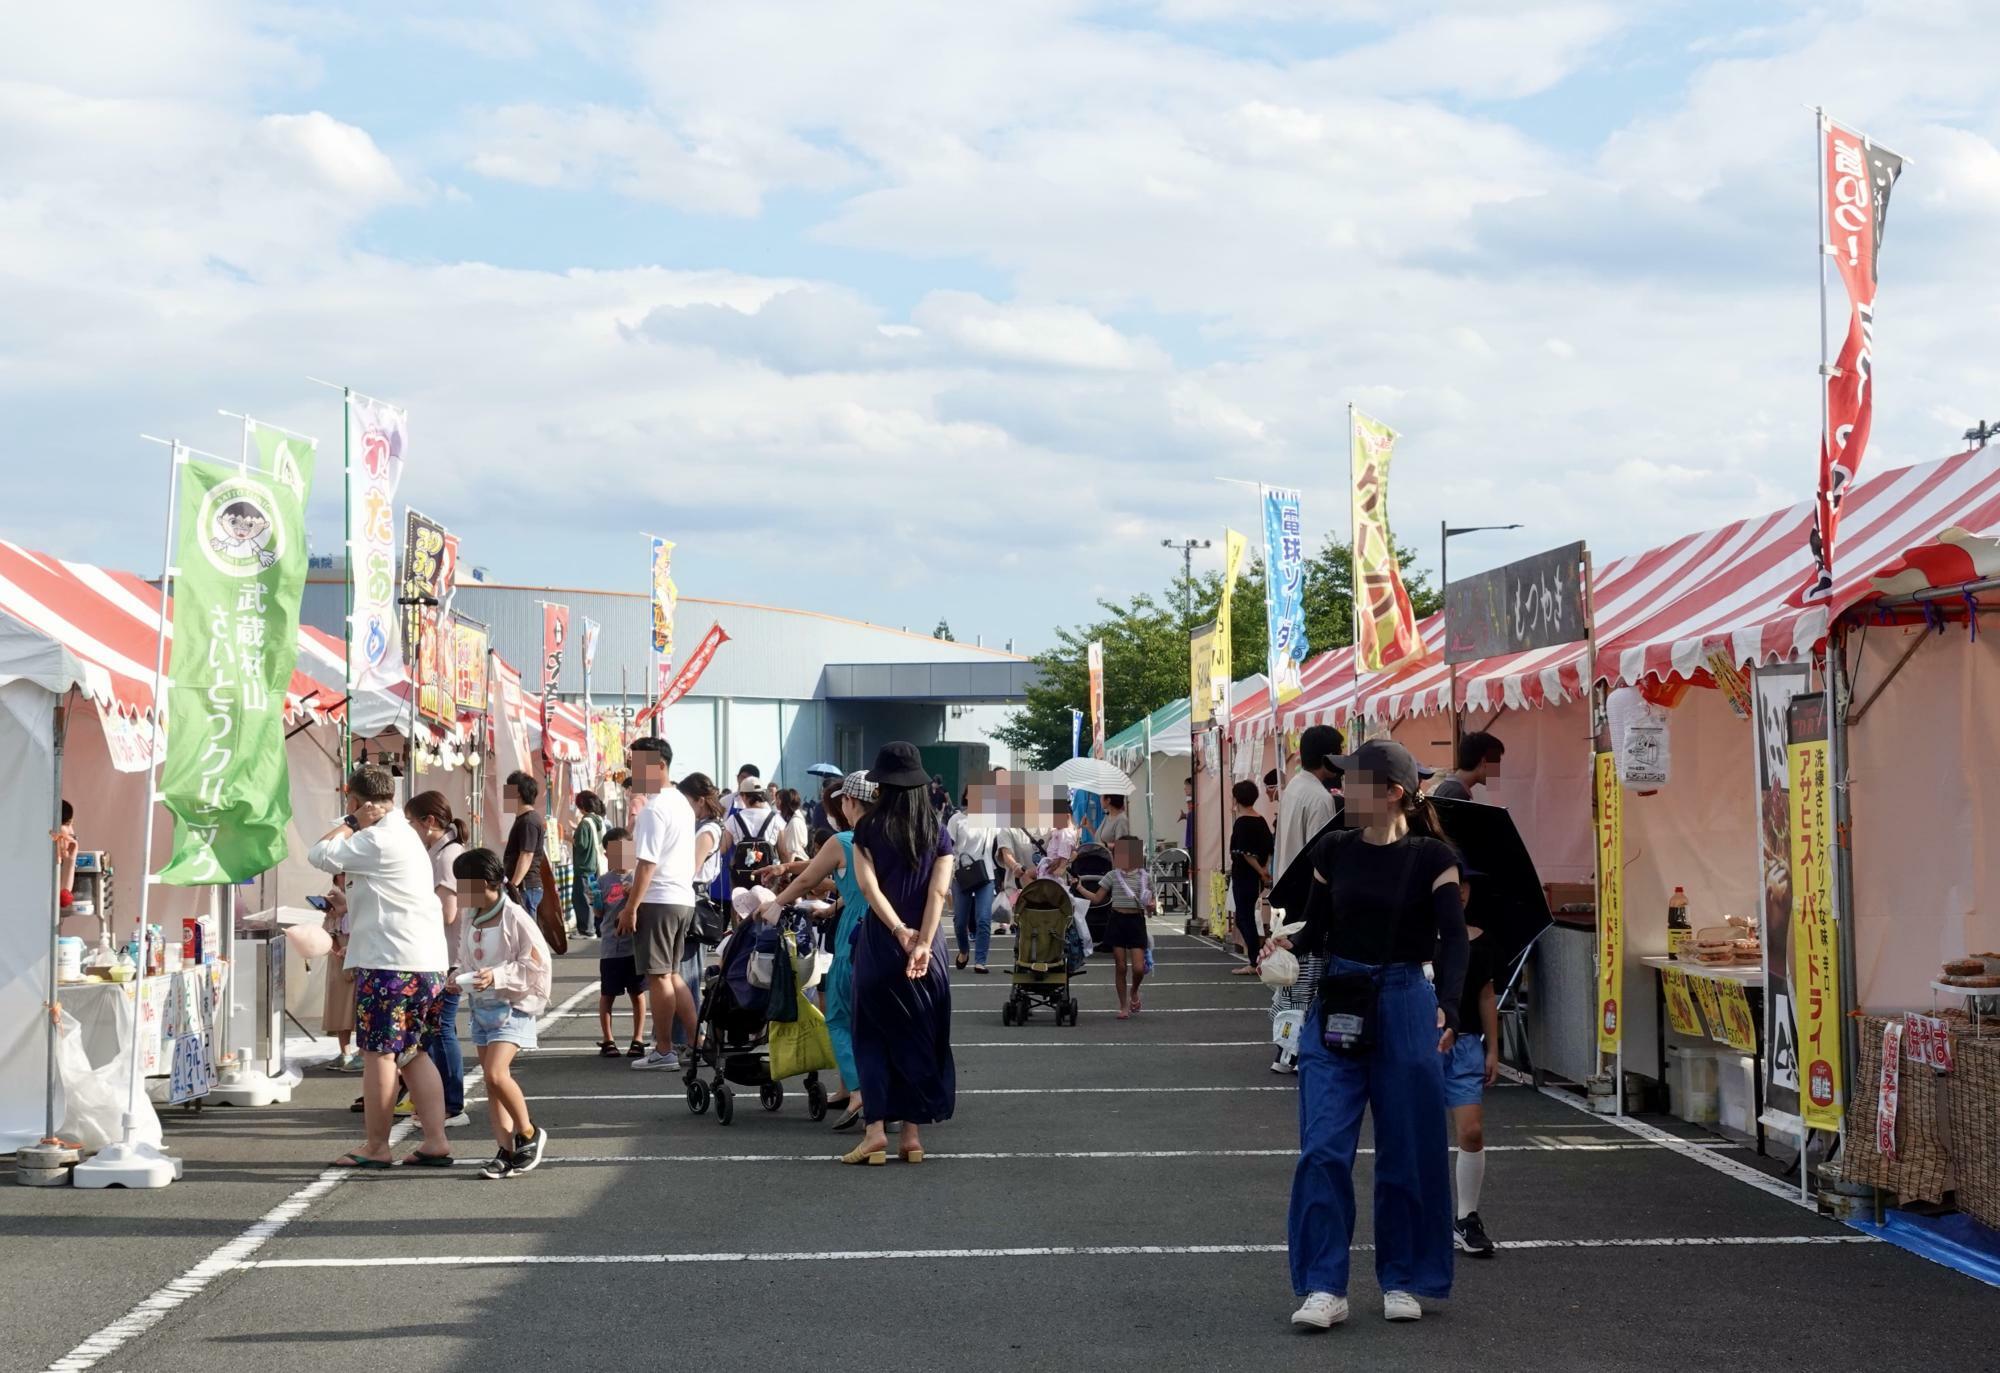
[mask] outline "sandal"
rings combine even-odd
[[[848,1165],[882,1166],[886,1164],[886,1149],[865,1150],[863,1146],[858,1146],[853,1150],[841,1156],[839,1162]]]
[[[910,1164],[920,1164],[924,1161],[925,1153],[921,1146],[913,1146],[898,1150],[899,1161]]]
[[[983,964],[978,964],[973,966],[972,970],[975,974],[986,975],[990,975],[990,966]]]
[[[617,1058],[622,1056],[620,1051],[615,1042],[609,1039],[599,1041],[598,1052],[600,1057],[611,1058]]]
[[[955,961],[955,968],[959,970],[964,970],[968,965],[969,960],[966,954],[961,953],[956,956]]]
[[[630,1044],[625,1055],[630,1058],[640,1058],[645,1056],[648,1051],[648,1047],[644,1041],[635,1038]],[[615,1052],[610,1056],[616,1056]]]
[[[456,1157],[451,1154],[431,1154],[418,1150],[407,1156],[400,1162],[404,1167],[446,1168],[454,1166]]]
[[[389,1161],[370,1158],[355,1151],[350,1151],[334,1162],[330,1167],[338,1169],[362,1171],[387,1170],[393,1166]]]

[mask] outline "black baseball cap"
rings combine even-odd
[[[1326,761],[1346,774],[1365,773],[1384,782],[1402,787],[1406,795],[1415,795],[1422,779],[1432,776],[1433,770],[1419,765],[1412,754],[1403,746],[1390,740],[1377,739],[1366,741],[1351,753],[1331,757]]]

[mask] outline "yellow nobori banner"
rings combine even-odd
[[[1424,646],[1416,627],[1414,611],[1402,580],[1392,541],[1386,503],[1389,473],[1397,433],[1350,406],[1352,515],[1353,603],[1355,608],[1357,668],[1363,672],[1378,672],[1401,665],[1423,655]]]
[[[1838,938],[1832,911],[1832,835],[1827,740],[1810,738],[1788,744],[1790,794],[1792,913],[1791,945],[1793,1002],[1797,1027],[1801,1115],[1810,1128],[1837,1130],[1841,1125],[1842,1030]]]
[[[1622,790],[1613,753],[1605,752],[1596,755],[1595,783],[1597,832],[1598,1019],[1597,1030],[1599,1051],[1616,1055],[1622,1038],[1623,920]]]
[[[1191,726],[1198,729],[1211,723],[1214,718],[1214,693],[1212,682],[1216,665],[1214,646],[1218,628],[1210,623],[1195,630],[1190,639],[1190,690]]]
[[[1247,544],[1247,538],[1233,529],[1225,529],[1225,572],[1211,648],[1213,659],[1210,675],[1210,687],[1212,694],[1212,716],[1227,725],[1229,721],[1229,690],[1233,674],[1232,610],[1233,592]]]

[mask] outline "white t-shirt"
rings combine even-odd
[[[1324,782],[1310,773],[1301,771],[1288,782],[1281,794],[1278,821],[1274,834],[1275,862],[1272,870],[1274,877],[1281,876],[1293,860],[1334,816],[1335,803]]]
[[[715,820],[699,821],[696,832],[697,845],[702,834],[710,834],[712,847],[695,874],[694,881],[698,887],[705,890],[721,873],[724,832],[722,822]]]
[[[641,898],[641,903],[690,906],[694,904],[694,838],[697,826],[691,803],[677,788],[672,787],[648,800],[633,827],[633,849],[635,861],[655,864],[650,883]]]

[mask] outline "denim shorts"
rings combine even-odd
[[[526,1051],[538,1048],[538,1035],[535,1017],[504,1001],[483,1002],[476,996],[471,1005],[473,1042],[477,1048],[496,1043],[510,1043]]]
[[[1476,1033],[1457,1037],[1451,1050],[1444,1057],[1445,1098],[1448,1108],[1480,1105],[1483,1100],[1486,1050],[1484,1035]]]

